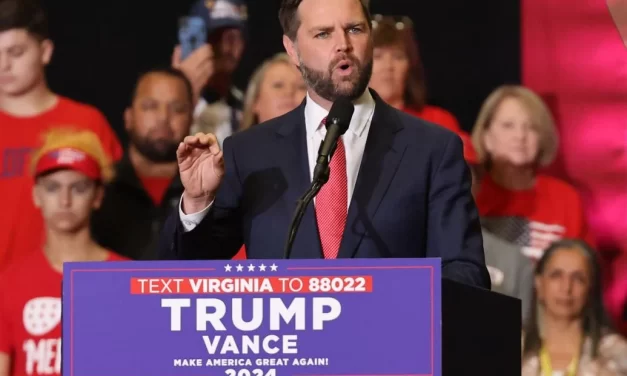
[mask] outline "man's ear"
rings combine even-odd
[[[100,183],[96,188],[95,196],[94,198],[93,207],[92,205],[93,210],[99,210],[101,206],[104,198],[105,190],[104,186]]]
[[[32,191],[32,197],[34,206],[39,209],[41,208],[41,202],[37,193],[37,184],[36,182],[33,186]]]
[[[291,40],[287,35],[283,35],[283,44],[286,51],[291,61],[294,65],[298,67],[300,64],[296,47],[296,42]]]
[[[124,112],[124,116],[125,128],[127,132],[129,131],[132,126],[133,122],[133,116],[132,111],[130,107],[127,107]]]
[[[42,57],[42,64],[45,66],[49,64],[53,55],[54,47],[52,40],[48,39],[46,39],[41,42],[42,54],[41,59]]]

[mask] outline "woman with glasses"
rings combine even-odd
[[[427,121],[440,125],[456,132],[460,131],[460,127],[456,118],[449,112],[441,108],[426,104],[426,89],[423,69],[416,41],[413,35],[413,28],[411,20],[406,17],[397,17],[373,15],[373,37],[374,41],[373,72],[369,86],[377,92],[385,102],[396,108],[404,111]]]
[[[523,335],[522,376],[573,376],[577,375],[612,376],[627,375],[627,342],[613,328],[602,301],[601,271],[595,252],[583,241],[566,239],[554,243],[546,250],[536,266],[534,282],[535,287],[532,302],[533,309]]]

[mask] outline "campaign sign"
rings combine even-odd
[[[63,300],[62,375],[67,376],[329,376],[333,375],[406,376],[441,375],[441,284],[439,259],[341,259],[337,260],[237,260],[221,261],[70,263],[64,265]]]

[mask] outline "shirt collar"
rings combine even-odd
[[[363,133],[366,127],[367,122],[370,121],[374,111],[375,106],[375,102],[369,90],[365,90],[364,92],[357,100],[353,101],[355,108],[349,127],[349,131],[360,137]],[[309,93],[307,93],[307,99],[305,109],[305,114],[307,133],[309,135],[316,132],[320,126],[323,119],[328,115],[328,111],[319,105],[310,97]]]

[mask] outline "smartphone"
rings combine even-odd
[[[181,60],[186,59],[194,50],[207,43],[207,31],[205,23],[203,19],[199,17],[181,17],[179,20],[179,30],[178,34],[179,38],[179,43],[181,46]]]

